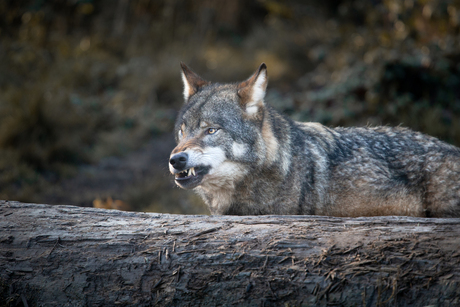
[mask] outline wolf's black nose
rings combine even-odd
[[[177,154],[176,154],[172,157],[171,158],[169,162],[175,169],[180,170],[184,169],[187,163],[188,157],[187,153],[182,152]]]

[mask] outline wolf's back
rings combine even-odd
[[[318,199],[307,206],[307,211],[312,211],[316,214],[348,216],[377,215],[447,216],[460,216],[460,150],[435,138],[403,128],[378,127],[370,128],[342,128],[330,129],[316,123],[297,124],[305,133],[306,158],[311,154],[314,159],[307,159],[309,164],[316,166],[309,172],[307,167],[303,170],[311,177],[309,181],[315,183],[310,186],[318,196]]]

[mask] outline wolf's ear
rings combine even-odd
[[[257,113],[260,107],[262,107],[268,81],[266,64],[262,63],[257,70],[250,78],[245,81],[241,82],[238,86],[238,96],[240,97],[240,101],[241,105],[245,110],[247,114],[252,115]]]
[[[184,90],[183,94],[184,96],[185,102],[187,102],[189,97],[196,93],[202,87],[209,84],[210,82],[204,80],[189,68],[182,62],[180,63],[182,70],[182,78],[184,85]]]

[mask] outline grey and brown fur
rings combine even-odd
[[[244,82],[228,84],[213,83],[203,80],[182,63],[185,103],[177,119],[175,133],[178,145],[172,152],[170,160],[170,170],[176,177],[176,183],[184,189],[193,189],[203,198],[212,214],[254,215],[267,214],[307,214],[341,216],[402,215],[426,217],[460,217],[460,149],[429,136],[400,127],[329,128],[317,123],[306,123],[296,122],[278,113],[263,101],[267,84],[267,72],[265,64],[261,65],[254,75]]]

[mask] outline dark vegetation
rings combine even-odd
[[[245,79],[263,62],[267,63],[270,79],[267,102],[299,121],[318,121],[329,126],[380,125],[401,125],[433,135],[460,146],[460,1],[429,1],[402,0],[246,1],[84,0],[5,0],[0,2],[0,199],[84,205],[112,206],[117,199],[124,209],[179,213],[206,212],[194,195],[174,188],[167,170],[167,158],[173,146],[171,132],[175,116],[182,103],[179,62],[184,61],[208,80],[235,81]]]

